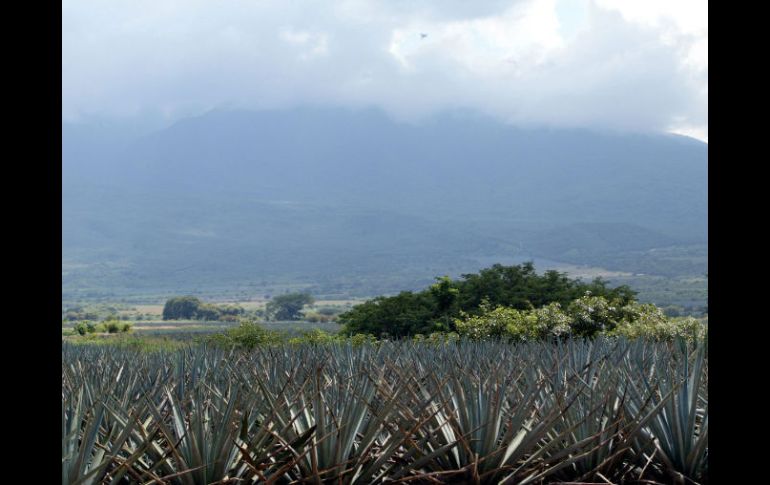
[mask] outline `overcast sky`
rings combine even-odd
[[[446,109],[474,109],[514,123],[596,127],[640,131],[670,131],[708,140],[708,29],[707,0],[522,0],[473,2],[465,0],[334,0],[281,1],[261,0],[63,0],[62,72],[63,118],[70,121],[92,117],[177,119],[216,108],[269,108],[307,104],[381,107],[398,119],[413,121]]]

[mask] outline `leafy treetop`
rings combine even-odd
[[[481,312],[482,302],[488,307],[503,307],[520,310],[529,310],[556,303],[564,307],[587,293],[626,305],[634,300],[635,294],[628,286],[609,288],[607,282],[599,278],[589,283],[567,277],[564,273],[552,270],[539,275],[535,270],[533,263],[529,262],[520,265],[506,266],[498,264],[474,274],[465,274],[457,281],[446,276],[437,278],[437,282],[425,290],[418,292],[405,291],[390,297],[377,297],[353,308],[339,317],[339,321],[345,325],[345,333],[366,333],[381,336],[403,337],[418,334],[429,334],[436,331],[457,331],[455,320],[462,315],[476,315]]]

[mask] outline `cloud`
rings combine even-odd
[[[516,123],[599,127],[649,131],[690,131],[707,137],[707,2],[622,2],[618,0],[523,0],[482,2],[448,1],[309,1],[296,4],[271,0],[233,0],[214,2],[201,0],[131,1],[64,0],[63,5],[62,72],[63,115],[67,120],[92,115],[127,117],[156,112],[172,119],[223,106],[255,108],[278,107],[306,103],[381,107],[399,119],[416,120],[441,110],[469,107]]]

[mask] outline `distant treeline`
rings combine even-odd
[[[425,290],[418,292],[404,291],[395,296],[375,298],[353,308],[339,317],[339,321],[344,324],[346,333],[362,333],[380,336],[402,337],[437,332],[457,332],[456,319],[479,315],[489,308],[505,307],[516,310],[533,310],[554,303],[566,308],[574,301],[588,294],[594,297],[601,297],[622,307],[634,301],[636,293],[627,286],[610,288],[605,280],[598,278],[589,283],[569,278],[563,273],[551,270],[540,275],[535,270],[533,263],[529,262],[520,265],[506,266],[498,264],[474,274],[465,274],[458,280],[453,280],[448,277],[437,278],[437,282]]]
[[[163,320],[177,320],[181,319],[215,321],[237,321],[238,317],[244,314],[244,309],[236,305],[216,305],[202,302],[200,299],[190,296],[183,296],[171,298],[165,303],[163,310]]]
[[[236,321],[246,313],[242,307],[235,305],[218,305],[206,303],[195,297],[189,296],[181,296],[168,299],[164,305],[163,320],[174,320],[185,319],[215,321]],[[266,306],[264,311],[260,310],[253,315],[272,320],[286,321],[299,320],[306,316],[303,312],[303,308],[314,303],[314,299],[309,293],[292,293],[274,297]],[[322,314],[315,314],[317,321],[325,321]]]

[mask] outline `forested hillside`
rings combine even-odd
[[[353,111],[304,108],[270,112],[214,111],[144,135],[118,127],[64,124],[63,279],[65,298],[226,291],[242,294],[299,286],[318,294],[367,296],[423,287],[437,274],[459,275],[497,262],[507,264],[533,259],[539,269],[567,264],[602,269],[627,278],[662,278],[668,281],[697,278],[705,289],[707,246],[707,144],[676,135],[631,135],[583,130],[518,128],[472,114],[446,114],[415,124],[399,123],[374,110]]]

